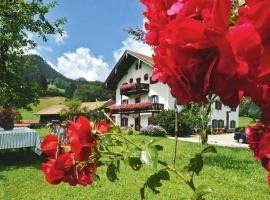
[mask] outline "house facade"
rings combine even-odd
[[[152,57],[147,56],[139,53],[126,50],[108,77],[105,82],[107,89],[114,90],[116,93],[116,100],[115,105],[110,106],[110,111],[115,120],[116,124],[123,127],[132,127],[138,130],[149,125],[149,119],[153,117],[162,110],[171,110],[175,109],[175,99],[171,94],[168,85],[155,81],[151,81],[151,76],[154,70]],[[234,128],[238,126],[238,108],[233,111],[229,108],[222,105],[213,105],[212,110],[211,119],[209,125],[215,128],[223,128],[226,126],[229,116],[229,122]]]

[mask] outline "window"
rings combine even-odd
[[[232,120],[230,122],[230,128],[236,128],[236,121]]]
[[[236,108],[231,108],[231,111],[234,112],[236,111]]]
[[[138,68],[141,69],[142,67],[142,63],[139,59],[138,66],[139,64]]]
[[[140,97],[136,97],[138,98],[135,98],[135,103],[140,103],[141,102],[141,98]]]
[[[151,98],[151,102],[154,103],[159,103],[159,99],[157,95],[152,95]]]
[[[224,120],[218,120],[218,128],[224,128]]]
[[[216,120],[212,120],[212,128],[215,129],[218,127],[218,121]]]
[[[132,83],[133,83],[133,78],[130,78],[129,82]]]
[[[221,110],[222,109],[222,105],[221,102],[215,102],[215,109],[217,110]]]
[[[124,99],[123,101],[122,99],[122,105],[124,105],[128,104],[128,99]]]
[[[140,84],[141,82],[141,78],[137,78],[136,80],[137,84]]]
[[[127,127],[128,125],[128,118],[122,118],[121,125],[123,127]]]
[[[147,74],[144,75],[144,80],[147,81],[149,79],[149,75]]]
[[[135,69],[138,70],[139,68],[139,63],[137,62],[135,66]]]

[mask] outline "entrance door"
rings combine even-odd
[[[136,131],[140,131],[140,117],[136,117],[135,120],[135,129]]]

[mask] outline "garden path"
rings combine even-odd
[[[237,148],[248,148],[248,144],[244,144],[238,143],[238,142],[234,140],[234,133],[230,134],[214,135],[209,135],[208,138],[208,144],[220,146],[230,147]],[[178,140],[189,142],[197,143],[201,143],[199,135],[190,135],[192,136],[184,137],[179,137]],[[174,137],[169,137],[170,139],[174,139]]]

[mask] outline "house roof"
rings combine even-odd
[[[62,104],[59,105],[54,105],[46,108],[36,113],[38,115],[56,115],[60,114],[61,110],[65,108],[67,108],[68,107]],[[84,102],[81,104],[81,108],[83,108],[85,107],[90,110],[94,110],[98,107],[96,107],[96,102]],[[105,106],[106,107],[113,105],[115,103],[111,98],[110,100],[102,102]]]
[[[67,108],[65,105],[61,104],[59,105],[53,105],[44,109],[43,109],[36,113],[38,115],[56,115],[60,114],[60,111],[65,108]]]
[[[150,66],[153,67],[153,58],[140,53],[128,50],[126,50],[121,57],[109,75],[106,80],[105,83],[106,88],[112,90],[116,90],[117,86],[118,83],[121,79],[127,72],[127,71],[134,61],[138,59],[144,62]]]

